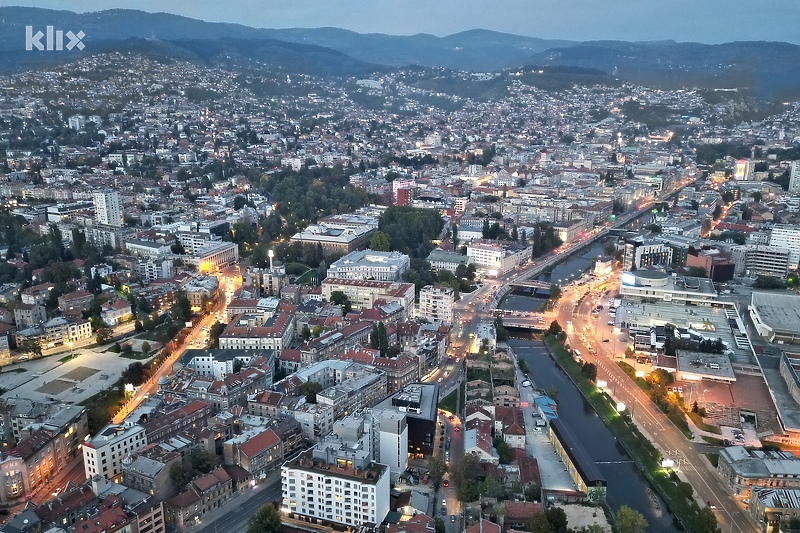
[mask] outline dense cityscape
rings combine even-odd
[[[234,61],[212,66],[129,51],[110,51],[0,77],[0,432],[0,533],[290,532],[485,533],[498,532],[788,531],[800,529],[800,383],[800,197],[800,102],[763,103],[736,90],[650,88],[607,75],[526,68],[481,73],[422,67],[382,69],[367,77],[318,76]]]

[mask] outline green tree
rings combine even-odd
[[[32,339],[26,339],[20,343],[19,348],[18,346],[19,351],[31,357],[41,357],[42,353],[42,347],[40,341]]]
[[[299,386],[299,391],[301,395],[305,395],[307,403],[312,404],[317,404],[317,393],[321,392],[323,389],[321,384],[314,382],[308,381]]]
[[[594,363],[586,362],[581,367],[582,373],[587,376],[588,379],[592,381],[596,381],[597,377],[597,367]]]
[[[211,327],[209,331],[209,340],[208,344],[210,348],[219,348],[219,337],[224,331],[227,326],[227,324],[219,322],[215,322]]]
[[[619,533],[643,533],[647,530],[648,524],[643,515],[637,511],[623,504],[619,509],[617,513],[616,519]]]
[[[527,530],[531,533],[556,533],[552,525],[549,521],[544,513],[539,512],[532,515],[527,524]]]
[[[553,527],[554,533],[567,533],[568,520],[564,509],[557,507],[551,507],[544,513],[547,519]]]
[[[178,291],[175,297],[175,300],[171,308],[171,314],[175,320],[182,323],[190,321],[192,313],[191,310],[191,305],[184,291]]]
[[[243,364],[242,360],[238,358],[234,360],[233,365],[233,369],[232,367],[233,374],[237,374],[242,370]]]
[[[470,502],[475,501],[480,497],[481,484],[478,478],[480,471],[479,459],[473,454],[466,454],[451,469],[450,478],[455,485],[457,497],[461,502]]]
[[[140,333],[141,332],[145,330],[141,321],[137,319],[134,324],[134,329],[136,333]]]
[[[330,302],[335,304],[341,306],[344,314],[348,314],[352,308],[352,304],[349,299],[349,298],[344,292],[340,291],[332,291],[331,293]]]
[[[150,352],[151,348],[151,347],[149,343],[150,342],[144,341],[141,346],[141,349],[142,353],[147,354]]]
[[[308,341],[311,337],[311,331],[308,326],[307,324],[304,324],[302,329],[300,335],[303,340],[304,341]]]
[[[498,452],[499,460],[500,464],[510,464],[512,459],[512,453],[510,448],[508,444],[504,441],[502,437],[495,437],[493,441],[493,445]]]
[[[705,267],[692,266],[687,269],[686,275],[692,277],[707,278],[707,272]]]
[[[390,251],[390,243],[388,235],[381,231],[377,231],[371,238],[369,242],[369,248],[376,251],[381,251],[386,252]]]
[[[449,467],[441,455],[435,455],[428,459],[427,463],[428,473],[432,484],[434,488],[438,488],[445,475],[449,470]]]
[[[548,329],[548,333],[551,335],[557,335],[563,331],[563,329],[560,325],[557,320],[553,320],[550,325]]]
[[[96,341],[98,345],[103,345],[107,343],[111,338],[113,334],[113,329],[103,324],[99,328],[96,333]]]
[[[275,503],[269,503],[259,507],[257,511],[248,521],[247,526],[246,533],[281,533],[282,529],[282,519],[280,511]]]
[[[556,283],[552,283],[550,287],[550,300],[553,302],[557,301],[560,299],[562,292],[560,286]]]

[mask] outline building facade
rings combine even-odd
[[[430,285],[422,288],[419,295],[419,317],[436,323],[443,322],[449,324],[453,324],[453,317],[454,291],[451,287],[445,287],[438,285]]]

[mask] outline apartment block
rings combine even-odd
[[[97,475],[115,481],[121,480],[123,460],[130,455],[148,443],[145,427],[137,425],[126,426],[113,424],[109,424],[98,433],[95,437],[83,443],[84,467],[87,479]]]
[[[419,295],[419,317],[432,322],[443,322],[449,324],[453,324],[453,316],[454,292],[452,288],[438,285],[430,285],[422,288]]]

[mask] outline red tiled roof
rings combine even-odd
[[[248,457],[251,458],[263,452],[272,448],[280,443],[280,439],[274,431],[270,429],[259,434],[243,443],[240,447],[240,451]]]

